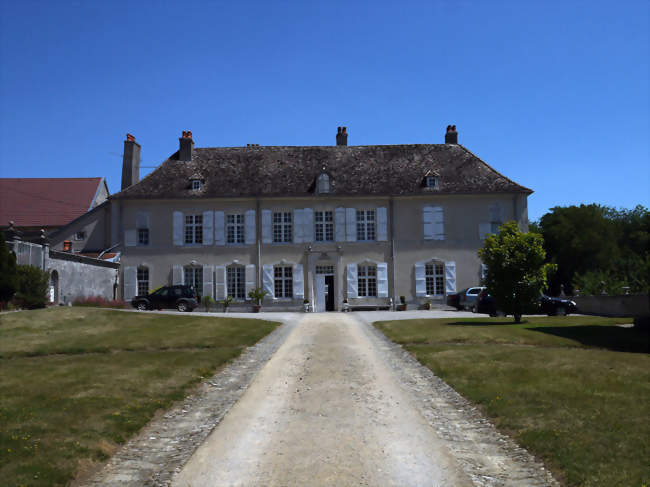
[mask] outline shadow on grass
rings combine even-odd
[[[506,321],[472,321],[473,322],[466,321],[450,322],[446,324],[449,326],[495,326],[512,325],[516,324],[513,319]],[[519,324],[523,324],[527,323],[525,319]]]
[[[647,331],[640,330],[633,328],[624,328],[617,326],[594,326],[587,325],[583,326],[543,327],[527,328],[530,330],[570,339],[587,346],[600,348],[617,351],[636,353],[650,353],[650,347],[649,335]]]

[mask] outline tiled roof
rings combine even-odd
[[[8,221],[14,221],[17,227],[55,227],[64,225],[88,211],[93,203],[99,187],[102,182],[102,178],[0,178],[0,226],[8,226]]]
[[[530,189],[521,186],[499,173],[461,145],[451,144],[416,144],[409,145],[347,146],[267,146],[220,148],[194,148],[191,162],[179,161],[177,152],[140,182],[113,196],[117,198],[198,198],[268,196],[306,196],[313,194],[316,177],[326,171],[331,179],[332,195],[403,195],[428,193],[422,183],[427,172],[432,171],[439,176],[439,186],[435,194],[509,192],[532,193]],[[190,179],[199,175],[205,181],[201,190],[191,190]]]

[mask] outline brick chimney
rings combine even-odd
[[[134,136],[130,134],[127,134],[124,143],[122,176],[121,191],[139,182],[140,146],[136,141]]]
[[[445,139],[445,144],[458,144],[458,134],[456,130],[456,126],[454,125],[448,125],[446,130]]]
[[[188,162],[192,160],[192,155],[194,144],[191,131],[183,131],[182,136],[179,140],[180,144],[179,151],[179,161],[186,161]]]
[[[347,129],[346,127],[339,127],[337,128],[336,141],[336,145],[339,146],[347,146],[347,140],[348,136]]]

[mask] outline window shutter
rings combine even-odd
[[[293,237],[294,243],[303,243],[303,236],[304,232],[303,225],[303,209],[294,209],[293,214]]]
[[[267,294],[270,298],[274,298],[274,265],[263,265],[263,287]]]
[[[139,229],[149,228],[150,216],[148,212],[137,212],[136,215],[136,228]]]
[[[445,262],[445,285],[446,293],[452,293],[456,292],[456,267],[454,261]]]
[[[124,235],[124,240],[125,246],[129,247],[132,246],[136,246],[136,231],[135,229],[131,229],[129,230],[125,230]]]
[[[172,285],[180,285],[184,283],[184,276],[183,267],[179,265],[174,265],[172,268]]]
[[[422,296],[426,296],[426,271],[425,264],[419,263],[415,263],[415,276],[416,296],[420,297]]]
[[[213,243],[214,232],[213,227],[213,219],[214,213],[211,211],[204,211],[203,214],[203,245],[212,245]]]
[[[343,242],[346,240],[345,215],[346,211],[344,207],[340,207],[335,209],[335,222],[336,242]]]
[[[184,241],[183,213],[178,211],[173,211],[173,244],[177,246],[182,246]]]
[[[215,299],[222,300],[226,298],[226,266],[220,265],[215,267],[215,289],[216,287]]]
[[[356,208],[346,208],[346,241],[356,241],[357,234],[356,221]]]
[[[377,267],[377,287],[378,297],[388,297],[388,272],[387,263],[378,263],[376,267]]]
[[[424,240],[432,240],[434,236],[433,213],[433,207],[423,207],[423,234]]]
[[[444,213],[442,207],[433,207],[433,240],[444,240]]]
[[[272,243],[272,227],[271,223],[272,219],[272,214],[271,210],[261,210],[262,222],[262,243]]]
[[[137,283],[137,267],[133,266],[129,266],[124,268],[123,277],[123,297],[125,301],[129,301],[136,295]]]
[[[303,242],[314,242],[314,226],[313,209],[309,208],[305,208],[303,211]]]
[[[304,299],[304,287],[303,264],[294,264],[292,269],[293,281],[293,298]]]
[[[347,280],[347,298],[358,298],[358,281],[357,264],[347,264],[347,272],[346,276]]]
[[[249,300],[250,299],[248,295],[250,291],[256,287],[256,266],[253,264],[249,264],[245,266],[245,299]]]
[[[481,279],[482,281],[485,280],[486,277],[487,267],[486,265],[482,263],[481,266]]]
[[[491,233],[491,223],[480,223],[479,226],[479,237],[482,241],[483,240],[488,237]]]
[[[214,297],[213,288],[213,278],[214,266],[204,265],[203,268],[203,289],[202,296],[208,296],[212,298]]]
[[[384,207],[378,207],[377,210],[377,241],[387,241],[387,209]]]
[[[225,216],[223,211],[214,211],[214,226],[215,242],[214,240],[215,245],[225,245]]]
[[[255,244],[256,240],[256,223],[255,218],[256,214],[255,210],[247,210],[245,213],[245,243],[248,245]]]

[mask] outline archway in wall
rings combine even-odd
[[[53,270],[50,275],[50,280],[49,297],[50,301],[54,304],[59,304],[59,275],[57,270]]]

